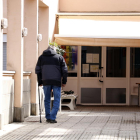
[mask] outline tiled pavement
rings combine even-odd
[[[32,116],[25,119],[25,122],[21,123],[13,123],[5,126],[3,130],[0,130],[0,140],[140,140],[140,108],[136,107],[93,107],[82,106],[78,106],[76,110],[70,112],[67,108],[63,108],[66,110],[62,110],[62,113],[58,113],[57,119],[58,123],[54,124],[46,123],[45,120],[44,115],[42,115],[42,123],[39,123],[39,116]]]

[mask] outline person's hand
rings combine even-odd
[[[62,87],[65,87],[66,84],[62,84]]]

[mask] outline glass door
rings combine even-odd
[[[102,103],[102,86],[101,77],[101,73],[102,51],[102,47],[98,46],[81,46],[81,75],[80,80],[81,98],[81,104],[92,104],[101,105]]]
[[[135,83],[140,83],[140,48],[131,47],[130,50],[130,105],[138,105],[140,106],[139,96],[138,95],[138,89],[139,90],[138,87],[139,86]]]
[[[104,55],[105,53],[103,60],[104,67],[103,80],[103,104],[108,105],[124,105],[126,104],[126,100],[127,96],[126,94],[128,89],[127,78],[126,78],[127,73],[126,68],[126,47],[104,47]]]
[[[129,71],[125,70],[131,65],[127,65],[130,63],[126,63],[126,58],[129,60],[127,57],[130,56],[129,52],[130,51],[125,48],[127,47],[110,47],[90,46],[81,46],[81,73],[79,81],[80,83],[81,96],[80,99],[81,104],[92,105],[124,105],[129,104],[128,97],[129,99],[129,95],[125,93],[129,93],[129,82],[128,78],[130,78]]]

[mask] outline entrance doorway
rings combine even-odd
[[[63,48],[66,48],[66,53],[64,57],[68,67],[68,78],[67,83],[63,90],[67,91],[72,90],[78,95],[77,104],[88,105],[138,105],[138,86],[139,85],[135,84],[140,82],[140,61],[139,56],[140,48],[129,47],[125,47],[97,46],[63,46]]]
[[[115,47],[89,46],[81,46],[81,71],[80,82],[79,86],[81,93],[81,104],[94,105],[126,105],[129,97],[129,94],[127,94],[129,89],[128,84],[128,79],[127,81],[128,75],[126,69],[127,66],[126,59],[127,50],[126,47]]]

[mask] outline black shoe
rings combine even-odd
[[[50,123],[57,123],[57,121],[55,120],[50,120]]]
[[[46,122],[50,123],[51,120],[49,119],[47,119]]]

